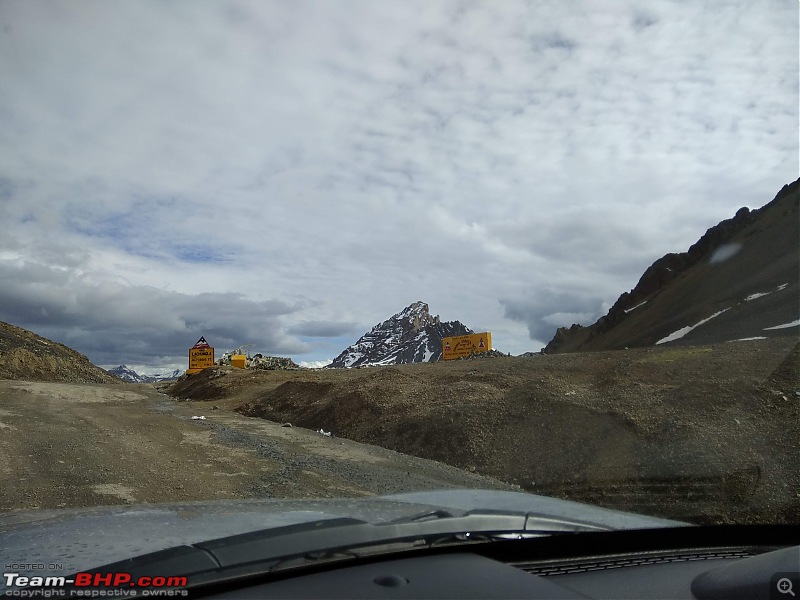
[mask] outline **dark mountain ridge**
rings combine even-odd
[[[606,315],[590,326],[574,325],[560,328],[544,349],[544,353],[617,349],[655,344],[683,328],[696,327],[702,321],[721,311],[725,313],[714,317],[713,323],[667,343],[711,343],[735,339],[739,336],[764,337],[797,333],[797,327],[771,331],[768,327],[791,322],[798,317],[800,302],[800,249],[798,219],[799,180],[784,186],[771,202],[759,209],[740,208],[734,216],[712,227],[686,252],[668,254],[657,260],[647,269],[633,289],[622,294]]]

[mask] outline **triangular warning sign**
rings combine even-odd
[[[485,345],[483,339],[481,338],[479,342],[478,348],[485,348]]]
[[[446,350],[451,350],[451,347],[449,342],[446,342],[445,347]]]
[[[200,336],[202,337],[197,341],[193,347],[196,348],[206,347],[210,347],[209,345],[204,338],[204,337]]]

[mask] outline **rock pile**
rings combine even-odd
[[[298,370],[302,368],[298,365],[290,358],[285,357],[265,356],[259,353],[252,356],[246,356],[246,368],[250,369],[271,370]],[[217,362],[217,366],[230,366],[233,352],[225,352]]]
[[[263,355],[257,354],[247,363],[249,368],[265,370],[299,370],[301,367],[295,363],[292,359],[285,357],[261,356]]]

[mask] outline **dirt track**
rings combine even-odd
[[[298,428],[290,428],[220,409],[199,413],[195,403],[174,403],[149,385],[67,384],[0,380],[0,510],[39,508],[78,507],[115,504],[267,497],[330,497],[367,495],[443,487],[508,487],[495,481],[432,462]],[[192,415],[205,415],[207,420],[191,420]]]

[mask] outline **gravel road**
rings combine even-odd
[[[208,403],[174,402],[149,385],[70,384],[0,380],[0,510],[94,506],[119,504],[276,497],[287,498],[361,496],[441,488],[468,487],[506,489],[511,486],[446,465],[296,427],[284,427],[262,419],[246,417],[220,407],[211,411]],[[203,415],[205,420],[191,419]]]

